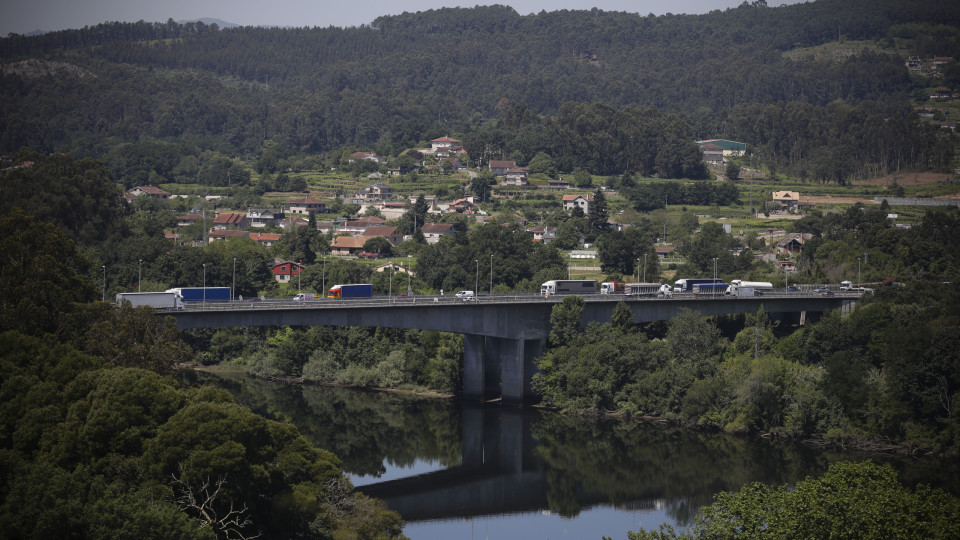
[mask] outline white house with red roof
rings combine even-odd
[[[434,155],[438,155],[438,153],[444,153],[448,156],[453,150],[462,146],[459,140],[444,136],[431,141],[431,151]]]
[[[579,207],[583,210],[584,214],[589,214],[589,209],[590,205],[593,201],[593,195],[589,194],[578,194],[574,195],[563,195],[563,206],[564,210],[571,210],[576,207]]]

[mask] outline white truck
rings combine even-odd
[[[184,302],[182,297],[178,294],[174,292],[142,292],[138,293],[119,293],[115,296],[117,305],[121,305],[124,301],[129,302],[133,307],[146,306],[161,309],[184,309]]]
[[[294,301],[311,301],[315,299],[315,293],[298,293],[291,299]]]
[[[773,285],[769,282],[758,282],[738,280],[732,280],[727,290],[726,294],[734,296],[762,296],[764,291],[773,291]],[[741,294],[740,289],[753,288],[753,294]]]

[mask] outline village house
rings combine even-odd
[[[256,243],[265,247],[271,247],[283,237],[283,235],[279,233],[249,233],[249,238]]]
[[[541,242],[545,244],[552,242],[556,237],[557,227],[549,226],[539,226],[537,227],[530,228],[526,231],[533,233],[533,242]]]
[[[128,199],[132,199],[141,196],[147,196],[161,200],[168,200],[170,197],[170,193],[162,189],[152,186],[138,186],[128,191]]]
[[[508,169],[517,169],[518,167],[515,161],[491,160],[488,165],[491,172],[494,176],[503,177]]]
[[[420,229],[425,239],[428,244],[435,244],[439,241],[441,237],[448,235],[453,235],[455,232],[453,225],[449,224],[429,223],[422,226]]]
[[[393,197],[393,189],[388,185],[381,183],[374,183],[360,190],[356,195],[356,199],[362,201],[372,201],[389,199]]]
[[[336,230],[334,222],[318,221],[316,224],[317,230],[326,235],[328,235],[332,233]]]
[[[247,222],[245,214],[232,212],[223,212],[217,214],[213,221],[213,230],[238,229],[242,229],[247,226]]]
[[[287,201],[285,202],[289,207],[290,213],[299,214],[305,214],[326,213],[326,202],[311,198],[299,198]]]
[[[474,214],[478,212],[479,208],[473,201],[472,203],[472,198],[467,198],[458,199],[448,205],[448,211],[464,214]]]
[[[800,200],[799,192],[793,191],[776,191],[778,192],[773,192],[772,201],[775,205],[779,204],[783,210],[794,211],[799,208]]]
[[[208,232],[208,242],[212,243],[219,240],[225,240],[233,238],[249,238],[250,233],[246,231],[240,230],[219,229]]]
[[[461,141],[446,136],[431,140],[431,153],[437,156],[447,155],[451,155],[455,149],[459,149],[461,146]]]
[[[250,208],[247,212],[246,217],[251,227],[262,228],[275,226],[284,218],[284,214],[280,210],[260,209]]]
[[[502,182],[503,185],[520,186],[528,185],[527,168],[516,167],[514,168],[510,168],[505,171]]]
[[[809,233],[789,233],[782,240],[777,243],[778,252],[782,253],[787,252],[795,255],[799,253],[806,242],[813,238],[813,235]]]
[[[589,194],[579,194],[575,195],[564,195],[562,201],[564,210],[571,210],[576,207],[581,208],[585,214],[589,214],[589,209],[590,205],[593,201],[593,195]]]
[[[362,236],[336,236],[330,244],[332,254],[336,256],[343,256],[354,255],[362,251],[366,238]]]
[[[177,226],[182,227],[189,226],[203,219],[203,215],[195,213],[191,213],[183,215],[177,217]]]
[[[349,162],[359,161],[364,160],[370,161],[375,163],[379,163],[383,160],[376,153],[372,152],[355,152],[351,154]]]
[[[310,225],[308,220],[298,216],[291,216],[286,217],[280,222],[280,228],[293,230],[299,227],[304,227]]]
[[[572,185],[567,181],[560,179],[549,179],[547,184],[547,188],[552,189],[559,189],[557,190],[570,189]]]
[[[723,139],[709,139],[707,140],[696,141],[696,144],[702,148],[704,145],[712,145],[721,147],[723,157],[738,157],[744,155],[746,152],[746,144],[741,142],[732,141]]]
[[[719,164],[723,164],[723,148],[714,144],[706,144],[699,146],[703,156],[703,161],[707,163]]]
[[[360,237],[366,240],[376,237],[384,237],[394,246],[398,245],[403,239],[402,235],[396,227],[379,225],[370,225],[363,233]]]
[[[280,259],[275,259],[271,267],[271,272],[278,283],[287,283],[299,275],[302,269],[302,265],[296,262]]]

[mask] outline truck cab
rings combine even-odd
[[[840,286],[840,291],[849,291],[853,290],[853,286],[851,281],[841,281]]]

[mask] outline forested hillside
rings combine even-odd
[[[378,18],[370,27],[277,29],[251,28],[221,29],[199,23],[112,23],[32,37],[12,36],[0,40],[0,115],[5,121],[0,151],[10,153],[22,146],[105,159],[118,179],[128,184],[157,180],[196,182],[198,167],[219,155],[255,159],[269,146],[282,156],[366,147],[387,157],[443,134],[460,134],[474,163],[516,154],[522,164],[542,151],[560,162],[561,172],[583,167],[596,175],[629,172],[672,177],[703,177],[705,171],[681,165],[697,150],[688,141],[718,136],[748,142],[765,161],[803,177],[832,181],[899,168],[947,166],[953,145],[918,121],[906,98],[931,82],[909,77],[902,60],[906,53],[960,57],[960,7],[935,0],[823,1],[773,8],[759,2],[703,15],[644,16],[600,11],[559,11],[522,17],[509,7],[450,8]],[[839,40],[873,42],[864,52],[835,57],[792,57],[784,53]],[[617,143],[611,155],[597,155],[607,140]],[[621,128],[627,121],[638,133]]]

